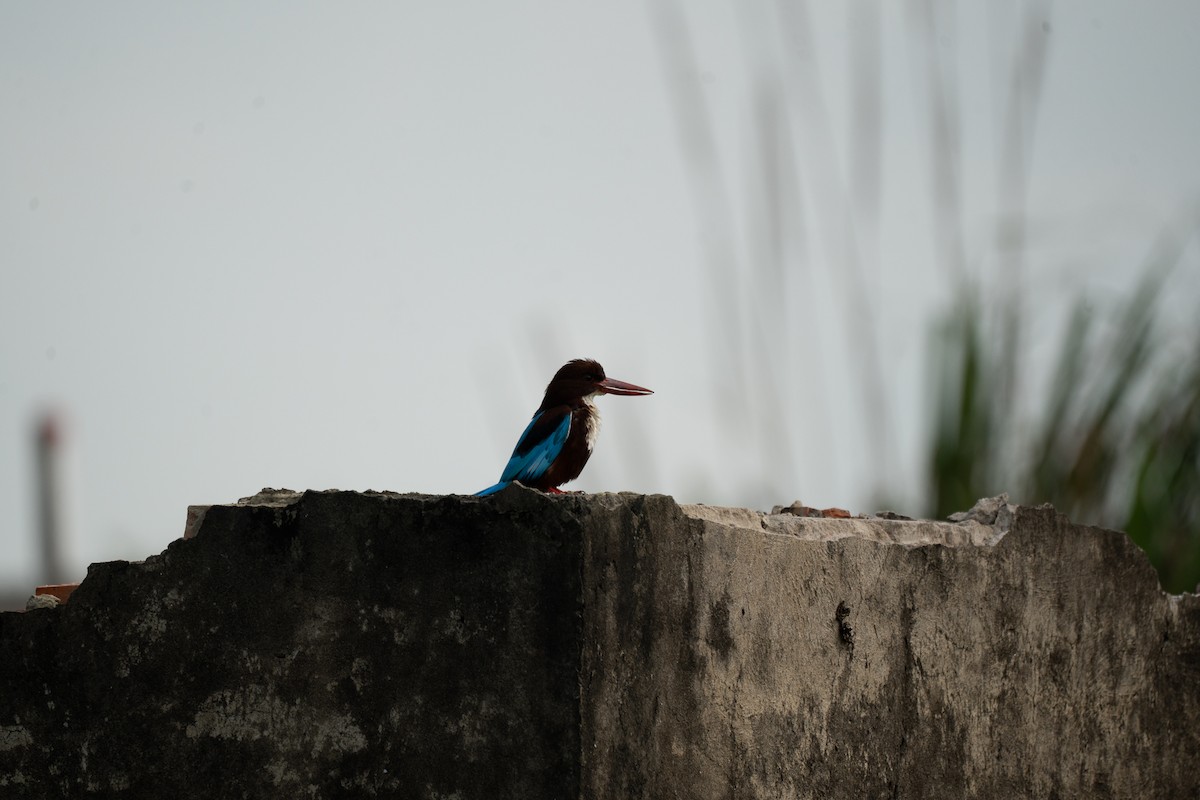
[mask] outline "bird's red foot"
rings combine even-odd
[[[552,494],[563,494],[567,493],[556,487],[550,487],[545,491]]]

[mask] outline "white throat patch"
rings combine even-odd
[[[599,411],[594,400],[601,392],[595,392],[583,397],[588,412],[585,418],[585,425],[586,443],[589,454],[594,450],[595,442],[601,426],[601,419]]]

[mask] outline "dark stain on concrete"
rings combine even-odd
[[[728,660],[735,646],[730,625],[730,608],[732,600],[727,588],[719,598],[709,604],[709,613],[707,642],[722,660]]]

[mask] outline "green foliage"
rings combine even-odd
[[[1136,480],[1123,527],[1148,554],[1159,570],[1164,586],[1173,591],[1194,590],[1200,580],[1200,340],[1198,336],[1189,358],[1181,370],[1164,380],[1151,413],[1141,419],[1137,431]]]
[[[1167,348],[1158,323],[1165,265],[1152,266],[1134,294],[1110,313],[1090,311],[1087,302],[1078,302],[1066,326],[1044,401],[1023,416],[1010,400],[1026,359],[1015,358],[1020,337],[995,331],[973,290],[963,290],[966,297],[936,335],[934,361],[942,371],[938,382],[937,417],[930,454],[932,503],[938,517],[970,507],[975,499],[1007,490],[1022,503],[1049,502],[1076,520],[1126,531],[1148,554],[1158,570],[1163,587],[1174,592],[1194,590],[1200,580],[1200,330],[1184,353]],[[1014,308],[1000,308],[1000,318],[1017,332],[1019,316]]]
[[[891,479],[892,413],[872,290],[887,270],[904,266],[879,253],[881,217],[911,217],[909,204],[928,199],[934,250],[946,281],[961,284],[955,306],[942,322],[933,341],[935,423],[928,452],[930,509],[940,516],[970,508],[977,499],[1006,492],[1018,503],[1051,502],[1074,520],[1124,530],[1148,552],[1169,591],[1192,590],[1200,580],[1200,327],[1182,353],[1171,349],[1161,321],[1163,285],[1196,230],[1196,214],[1187,210],[1187,231],[1168,231],[1134,294],[1111,309],[1080,300],[1070,312],[1044,392],[1029,372],[1029,256],[1046,219],[1033,226],[1027,208],[1040,106],[1052,47],[1050,2],[1014,5],[1011,26],[991,26],[985,35],[994,39],[991,86],[966,83],[954,42],[958,15],[954,4],[915,4],[908,8],[915,79],[927,101],[928,181],[907,187],[905,207],[886,208],[884,182],[887,94],[894,81],[882,71],[883,7],[850,3],[846,39],[853,78],[848,118],[837,124],[825,99],[814,22],[804,4],[781,3],[774,18],[752,4],[738,5],[747,52],[755,53],[747,94],[755,100],[743,121],[757,143],[745,237],[753,246],[739,253],[738,195],[724,182],[715,114],[681,3],[655,3],[654,22],[704,240],[712,338],[707,351],[721,377],[715,384],[733,445],[760,431],[764,468],[761,482],[777,496],[792,474],[793,456],[777,443],[789,439],[780,366],[795,363],[785,335],[787,316],[808,317],[784,303],[790,272],[811,297],[810,265],[824,263],[853,360],[847,367],[866,409],[862,419],[885,492]],[[987,212],[996,227],[980,239],[969,232],[967,164],[993,164],[997,204]],[[962,123],[966,98],[1000,87],[993,137],[974,145]],[[977,263],[1004,282],[999,298],[970,283]],[[827,235],[833,244],[814,256],[811,241]]]

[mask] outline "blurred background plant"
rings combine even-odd
[[[929,512],[940,517],[971,506],[976,498],[1007,492],[1019,503],[1050,503],[1076,521],[1125,531],[1147,552],[1168,592],[1194,591],[1200,581],[1200,328],[1190,331],[1191,346],[1177,347],[1161,320],[1161,289],[1184,239],[1165,235],[1134,295],[1097,309],[1084,299],[1077,302],[1060,342],[1058,359],[1045,391],[1033,400],[1029,423],[1023,423],[1017,406],[1006,398],[1002,387],[1026,380],[1030,362],[1012,351],[1012,338],[997,334],[995,319],[1013,315],[1011,308],[986,308],[977,294],[966,290],[963,302],[950,312],[933,338],[936,395],[929,455],[930,485]]]
[[[844,369],[857,384],[862,422],[875,451],[874,493],[880,504],[903,503],[907,495],[897,484],[896,431],[925,430],[926,479],[915,512],[941,516],[969,508],[978,498],[1008,492],[1015,503],[1050,502],[1077,521],[1125,530],[1149,555],[1168,591],[1194,590],[1200,579],[1200,330],[1191,314],[1175,325],[1163,291],[1197,230],[1195,214],[1166,228],[1128,297],[1091,298],[1079,287],[1068,292],[1076,298],[1046,309],[1047,271],[1029,269],[1031,221],[1028,199],[1035,134],[1052,41],[1049,3],[1029,2],[995,12],[990,32],[995,96],[992,166],[996,200],[982,236],[970,233],[962,183],[964,142],[954,3],[917,2],[905,6],[914,74],[924,83],[929,150],[927,192],[908,192],[904,207],[887,207],[882,187],[886,144],[879,4],[857,3],[846,6],[850,88],[843,138],[821,90],[821,64],[805,3],[743,4],[734,12],[748,65],[750,109],[742,121],[752,145],[748,173],[757,176],[741,204],[724,181],[718,143],[720,116],[711,105],[683,4],[662,0],[653,17],[705,250],[714,391],[721,399],[730,447],[753,436],[762,455],[759,481],[780,496],[793,484],[798,450],[820,436],[798,437],[790,418],[804,414],[811,382],[844,372],[820,347],[823,331],[806,329],[805,303],[828,280],[846,328],[828,350],[853,354]],[[933,327],[927,359],[935,375],[924,403],[932,419],[898,419],[889,392],[889,365],[874,321],[886,306],[887,261],[880,254],[879,219],[885,212],[929,220],[947,308]],[[1042,351],[1057,335],[1061,337],[1053,365]],[[819,344],[804,353],[797,339]],[[820,451],[835,459],[836,442]]]

